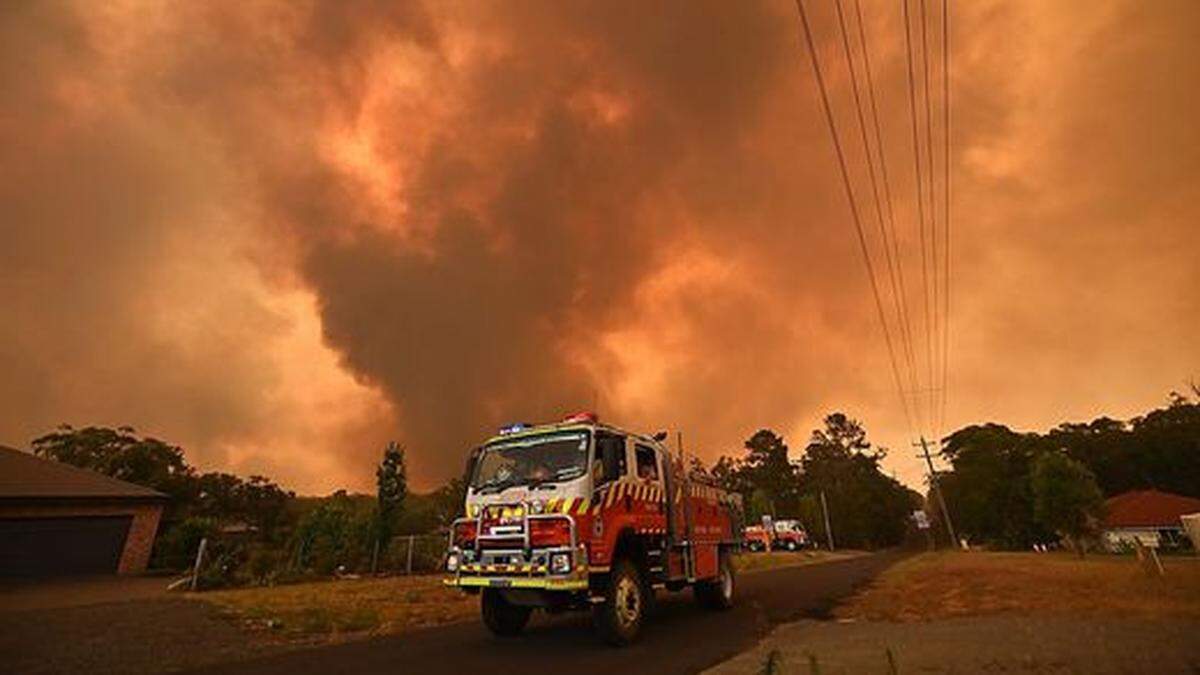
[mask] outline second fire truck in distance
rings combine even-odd
[[[765,551],[775,549],[784,549],[790,551],[795,551],[804,548],[808,545],[808,536],[800,521],[792,519],[774,520],[768,521],[764,520],[764,524],[746,527],[743,535],[745,547],[753,551]]]
[[[512,425],[471,453],[467,474],[466,514],[452,525],[447,556],[448,584],[480,595],[482,619],[492,632],[503,637],[520,633],[535,610],[591,609],[599,634],[610,644],[625,645],[636,639],[656,589],[678,591],[690,586],[701,605],[720,610],[733,605],[735,581],[732,558],[741,540],[741,498],[690,479],[682,470],[682,457],[672,457],[663,443],[666,435],[644,436],[600,423],[594,414],[584,413],[556,423],[535,426]]]

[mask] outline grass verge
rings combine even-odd
[[[1149,576],[1133,557],[1095,556],[1083,559],[1067,554],[945,552],[921,554],[895,564],[863,591],[839,607],[835,613],[840,618],[910,622],[1015,611],[1149,618],[1200,618],[1200,560],[1193,558],[1164,558],[1165,577]]]
[[[217,605],[223,613],[251,631],[292,641],[312,642],[335,641],[356,637],[399,633],[414,629],[474,620],[478,617],[478,598],[442,585],[440,575],[327,581],[280,586],[205,592],[196,596],[201,601]],[[803,551],[796,552],[745,553],[734,558],[736,568],[741,574],[816,563],[858,555],[852,552]]]
[[[734,567],[739,573],[750,573],[772,569],[812,564],[859,556],[862,552],[850,551],[833,553],[821,550],[806,550],[795,552],[780,551],[762,552],[744,552],[733,557]]]

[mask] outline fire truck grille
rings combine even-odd
[[[475,574],[483,576],[496,575],[510,576],[515,575],[531,575],[546,574],[548,567],[544,564],[533,564],[529,563],[517,564],[478,564],[466,564],[462,569],[462,573]]]
[[[520,549],[524,547],[524,539],[520,536],[514,537],[505,537],[501,538],[485,537],[480,537],[480,549]]]

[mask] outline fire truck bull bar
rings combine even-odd
[[[483,518],[486,508],[480,508],[477,518],[456,518],[450,529],[447,555],[456,555],[459,561],[451,577],[444,578],[442,584],[466,589],[491,588],[512,588],[554,591],[587,591],[589,570],[586,552],[578,542],[575,519],[561,514],[524,514],[522,525],[523,546],[519,548],[483,548],[485,540],[499,540],[514,539],[513,534],[483,535]],[[530,537],[530,520],[564,518],[569,522],[570,545],[533,549]],[[474,545],[471,549],[474,561],[465,563],[463,549],[455,544],[454,531],[459,523],[472,521],[476,522],[476,535]],[[566,553],[571,556],[571,570],[563,574],[552,574],[550,562],[553,555]],[[509,560],[518,557],[522,562],[489,562],[498,558]]]

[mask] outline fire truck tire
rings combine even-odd
[[[790,540],[786,542],[786,547],[788,551],[793,551],[793,552],[797,550],[797,546],[795,540]]]
[[[731,560],[727,552],[723,550],[719,554],[718,573],[717,578],[711,581],[697,582],[694,586],[693,592],[698,602],[703,606],[711,609],[720,610],[730,609],[733,605],[736,579]]]
[[[484,623],[491,632],[497,636],[504,637],[511,637],[519,634],[528,622],[532,611],[532,607],[524,607],[512,604],[505,599],[500,591],[489,589],[484,589],[481,595],[481,612]]]
[[[593,618],[597,631],[602,639],[610,645],[623,646],[630,644],[636,640],[640,631],[645,615],[647,600],[645,596],[645,586],[636,565],[628,559],[621,559],[613,565],[608,586],[605,592],[605,601],[594,607]]]

